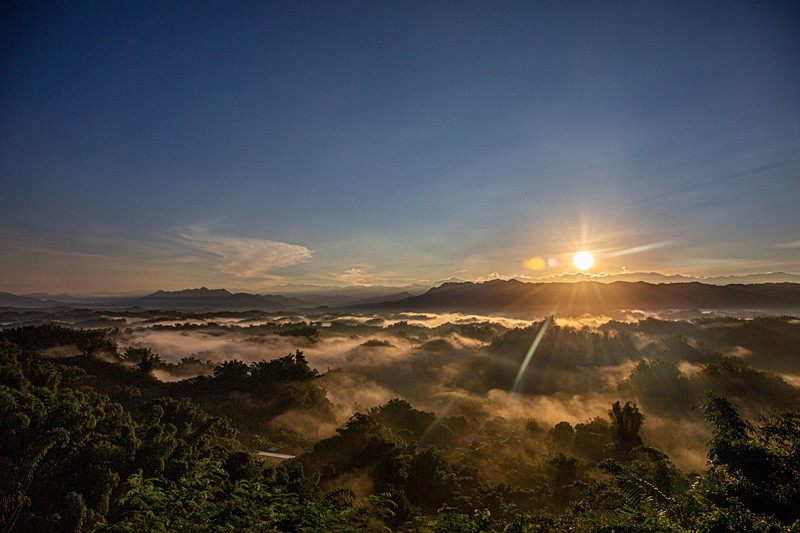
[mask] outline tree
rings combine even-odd
[[[567,421],[562,421],[555,425],[553,429],[553,440],[558,447],[563,448],[568,448],[572,446],[574,438],[575,432],[572,426]]]
[[[786,525],[800,520],[800,508],[797,504],[800,499],[800,413],[785,413],[762,419],[760,425],[754,426],[742,418],[734,405],[725,398],[709,392],[701,407],[707,419],[713,426],[713,437],[710,442],[709,457],[714,465],[710,473],[719,472],[724,473],[715,489],[718,498],[726,503],[737,499],[750,511],[760,514],[773,515]]]
[[[214,380],[226,385],[238,385],[238,387],[242,387],[244,380],[249,376],[249,369],[247,364],[238,360],[227,360],[213,368]]]
[[[635,447],[640,446],[643,442],[639,432],[643,424],[644,416],[635,404],[627,401],[623,408],[618,400],[613,404],[611,409],[608,413],[612,424],[612,438],[618,452],[626,457]]]
[[[575,428],[574,444],[575,450],[587,458],[597,461],[607,456],[610,439],[610,425],[605,419],[598,417],[585,423],[577,424]]]
[[[163,366],[163,361],[159,355],[152,352],[151,348],[141,348],[127,347],[123,355],[127,361],[135,362],[137,367],[145,374],[149,374],[155,369]]]

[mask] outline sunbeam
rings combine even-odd
[[[522,363],[511,390],[513,392],[517,392],[523,376],[534,354],[546,331],[554,318],[553,315],[549,315],[544,322],[531,345]]]

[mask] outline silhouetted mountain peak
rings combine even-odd
[[[202,298],[213,297],[218,298],[223,297],[230,297],[234,295],[226,289],[209,289],[205,287],[188,289],[177,291],[169,291],[159,290],[152,294],[145,296],[145,298],[156,297],[169,297],[173,298],[194,297]]]
[[[205,287],[175,291],[168,291],[160,290],[152,294],[133,300],[125,300],[118,302],[124,305],[134,305],[148,307],[172,308],[250,309],[275,310],[282,309],[293,309],[303,307],[311,307],[315,304],[295,298],[288,298],[278,295],[259,295],[243,292],[232,293],[225,289],[209,289]]]
[[[492,280],[481,283],[446,283],[419,296],[410,297],[394,302],[386,302],[372,307],[410,311],[427,311],[496,312],[525,314],[557,311],[568,312],[603,312],[626,309],[662,310],[667,309],[800,309],[800,284],[788,283],[784,284],[712,285],[696,282],[655,284],[641,281],[633,282],[618,281],[610,283],[587,281],[572,283],[527,283],[516,280]]]

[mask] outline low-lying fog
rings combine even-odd
[[[111,335],[121,346],[148,347],[174,365],[189,357],[215,363],[235,358],[246,362],[274,359],[301,349],[311,366],[324,375],[320,380],[342,423],[356,411],[363,411],[400,396],[416,407],[440,415],[487,421],[499,418],[521,427],[533,420],[546,429],[564,420],[574,425],[606,414],[614,401],[635,401],[646,416],[642,436],[667,453],[678,467],[697,470],[705,466],[709,428],[694,406],[708,389],[728,396],[750,417],[769,411],[800,408],[800,321],[787,317],[736,318],[696,312],[655,316],[635,311],[608,316],[555,317],[520,377],[518,392],[510,392],[532,343],[544,322],[492,316],[422,313],[282,315],[251,312],[243,313],[192,314],[145,312],[100,313],[55,311],[15,317],[18,323],[58,321],[66,325],[115,328]],[[319,424],[311,417],[294,411],[277,418],[272,422],[321,438],[333,433],[336,424]],[[160,370],[157,377],[168,380],[187,378]]]

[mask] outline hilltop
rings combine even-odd
[[[487,281],[482,283],[465,282],[459,283],[448,283],[432,288],[422,295],[409,297],[393,302],[359,305],[358,308],[411,311],[440,311],[512,313],[546,312],[599,313],[627,309],[649,310],[684,309],[797,310],[800,306],[800,283],[786,283],[712,285],[697,282],[655,284],[644,282],[623,282],[603,283],[588,281],[573,283],[527,283],[512,279]]]

